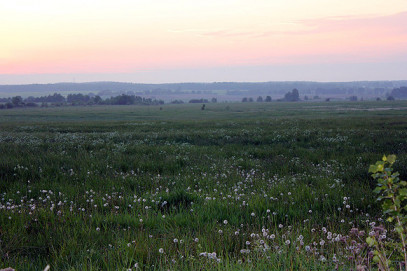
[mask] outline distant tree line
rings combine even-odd
[[[37,97],[30,96],[24,100],[24,102],[43,103],[65,103],[66,101],[65,97],[58,93],[55,93],[52,95]]]
[[[286,93],[283,100],[286,101],[293,102],[301,100],[299,98],[299,91],[295,88],[291,91]]]
[[[117,96],[109,98],[103,101],[101,101],[101,104],[114,105],[160,105],[164,104],[164,101],[154,99],[131,95],[122,94],[122,95]]]
[[[263,97],[262,96],[258,96],[256,100],[256,102],[271,102],[272,100],[271,96],[265,96],[267,97],[263,99]],[[241,99],[243,103],[250,102],[254,102],[254,99],[251,97],[245,97]]]
[[[407,98],[407,87],[403,86],[399,88],[394,88],[390,94],[389,96],[391,96],[395,98],[403,99]]]
[[[284,97],[284,98],[277,100],[280,101],[284,101],[293,102],[298,101],[300,100],[299,96],[299,92],[296,88],[291,91],[287,92]],[[271,102],[272,100],[271,96],[266,96],[266,98],[264,100],[262,96],[258,96],[256,100],[256,102]],[[246,97],[242,98],[242,100],[243,103],[250,102],[254,102],[254,99],[251,97]],[[307,98],[308,100],[308,97]]]
[[[182,100],[174,100],[169,103],[173,104],[182,104],[185,102]]]
[[[204,98],[198,99],[193,99],[189,100],[189,103],[209,103],[209,102],[213,103],[217,103],[217,98],[213,97],[210,101],[207,99],[202,99]]]
[[[30,96],[25,99],[24,100],[21,96],[17,96],[9,98],[0,98],[0,109],[7,109],[17,107],[38,107],[36,106],[46,107],[50,104],[54,106],[65,106],[70,105],[74,106],[79,105],[160,105],[164,104],[164,101],[150,98],[146,98],[138,96],[132,95],[128,95],[124,94],[117,96],[108,98],[104,100],[99,96],[90,94],[86,95],[80,93],[78,94],[69,94],[66,98],[60,94],[56,93],[52,95],[37,97]]]
[[[192,99],[188,102],[191,103],[208,103],[210,102],[206,99],[200,98],[202,99]]]
[[[47,84],[13,85],[0,85],[0,93],[26,93],[30,91],[37,93],[52,93],[56,92],[73,93],[85,93],[94,92],[103,97],[117,96],[121,94],[144,96],[156,95],[170,95],[189,94],[193,92],[196,94],[206,94],[205,96],[221,91],[226,91],[225,95],[235,95],[243,97],[253,95],[260,95],[264,97],[267,95],[282,95],[295,88],[300,89],[302,93],[310,97],[316,95],[322,96],[331,95],[359,96],[368,95],[384,96],[387,92],[391,92],[393,88],[407,85],[407,80],[401,81],[370,81],[348,82],[262,82],[255,83],[251,82],[225,82],[203,83],[181,83],[159,84],[145,84],[110,82],[65,83]]]

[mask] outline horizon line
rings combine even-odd
[[[205,84],[228,83],[297,83],[295,82],[302,83],[346,83],[369,82],[396,82],[407,81],[407,77],[406,79],[399,79],[371,80],[360,80],[338,81],[325,81],[303,80],[286,80],[278,81],[280,80],[262,81],[210,81],[206,82],[202,81],[183,81],[175,82],[153,83],[132,82],[128,81],[91,81],[75,82],[63,81],[51,83],[29,83],[23,84],[25,83],[7,84],[0,84],[2,86],[6,86],[29,85],[45,85],[68,84],[80,84],[103,83],[118,83],[127,84],[150,85],[162,85],[185,84]]]

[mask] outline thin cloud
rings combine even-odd
[[[311,19],[283,22],[273,23],[270,31],[257,31],[259,30],[250,31],[246,29],[242,30],[234,29],[217,29],[213,30],[203,29],[187,29],[169,30],[170,32],[179,33],[193,33],[198,36],[205,37],[223,38],[235,37],[262,38],[277,35],[305,35],[330,32],[330,33],[340,31],[351,31],[359,29],[384,29],[390,32],[396,32],[403,35],[407,34],[407,12],[402,12],[396,14],[384,16],[367,16],[363,17],[355,16],[338,16],[315,19]],[[292,26],[293,29],[284,29],[279,26]]]
[[[330,17],[318,19],[312,19],[295,21],[300,25],[302,25],[309,29],[304,31],[285,32],[288,34],[297,34],[302,33],[306,34],[315,33],[339,31],[342,31],[358,29],[385,29],[389,31],[396,31],[402,34],[407,34],[407,12],[403,12],[385,16],[370,16],[366,17],[348,16],[342,16]],[[273,34],[272,30],[269,34]]]
[[[175,33],[200,33],[204,32],[213,31],[213,29],[202,29],[192,28],[190,29],[169,29],[168,32]]]
[[[214,38],[223,37],[234,37],[245,36],[249,37],[255,35],[255,33],[248,31],[240,31],[224,29],[170,29],[172,30],[168,30],[168,32],[175,33],[191,33],[197,35],[195,36],[208,37],[216,37]]]

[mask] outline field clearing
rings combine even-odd
[[[270,118],[298,116],[308,118],[323,118],[327,116],[337,116],[350,111],[379,111],[389,110],[392,111],[402,111],[407,110],[407,105],[406,101],[392,101],[370,102],[313,102],[291,103],[282,102],[264,103],[225,103],[207,104],[205,110],[201,110],[201,104],[188,104],[176,105],[168,104],[160,106],[86,106],[38,108],[23,108],[11,110],[0,110],[0,123],[17,122],[60,122],[83,121],[120,121],[129,120],[133,121],[144,120],[191,120],[232,119],[244,117],[245,119],[252,118],[266,117]],[[396,115],[401,115],[402,112],[392,112]],[[354,112],[351,116],[357,116]],[[385,113],[388,115],[393,113]]]
[[[198,104],[151,106],[96,106],[0,110],[0,268],[11,266],[19,270],[42,270],[49,263],[52,270],[273,270],[350,270],[360,264],[374,270],[361,230],[367,233],[376,225],[386,225],[373,191],[375,184],[368,173],[368,168],[385,154],[397,154],[395,169],[399,171],[402,179],[407,180],[407,101],[381,102],[222,103],[207,104],[205,110]],[[394,238],[389,230],[388,238]]]

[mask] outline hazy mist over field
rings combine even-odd
[[[400,59],[399,61],[380,63],[333,63],[290,65],[237,66],[237,67],[230,66],[206,68],[199,68],[169,69],[163,70],[159,69],[143,70],[131,73],[77,73],[21,74],[0,74],[0,84],[42,84],[64,82],[84,82],[107,81],[145,83],[169,83],[192,82],[255,82],[278,81],[303,81],[336,82],[368,80],[372,81],[383,80],[405,80],[407,77],[407,61]]]

